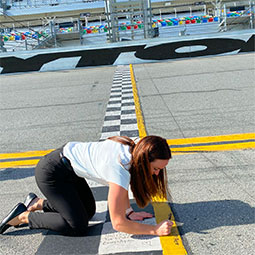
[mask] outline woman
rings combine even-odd
[[[109,209],[112,225],[115,230],[132,234],[155,235],[161,236],[168,235],[171,231],[172,222],[166,220],[156,225],[142,224],[134,221],[154,217],[150,214],[145,212],[134,212],[130,205],[128,195],[128,187],[130,186],[137,204],[140,207],[145,207],[151,200],[152,196],[159,195],[166,198],[167,190],[166,167],[171,157],[171,152],[165,139],[157,136],[148,136],[143,138],[136,144],[128,137],[113,136],[102,142],[80,143],[82,142],[69,142],[63,147],[52,152],[41,159],[38,164],[35,170],[35,176],[38,187],[47,199],[38,198],[35,194],[30,193],[26,199],[25,203],[19,203],[7,216],[0,224],[0,233],[4,233],[5,230],[12,226],[17,226],[23,223],[27,223],[31,229],[49,229],[66,235],[79,236],[86,235],[89,221],[95,213],[95,201],[92,193],[85,179],[88,178],[104,184],[109,185],[108,202]],[[35,212],[43,209],[43,213]]]

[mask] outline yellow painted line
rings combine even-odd
[[[7,159],[5,158],[11,159],[22,158],[37,157],[41,157],[47,154],[52,151],[54,150],[44,150],[42,151],[29,151],[25,152],[9,153],[4,153],[0,154],[0,159]]]
[[[245,142],[245,140],[251,139],[255,140],[255,133],[249,133],[245,134],[236,134],[216,136],[204,137],[200,137],[177,139],[168,139],[167,141],[170,147],[173,154],[183,154],[201,152],[226,151],[230,150],[234,150],[255,149],[255,142]],[[14,153],[4,153],[0,154],[0,160],[6,159],[6,162],[0,162],[0,168],[16,167],[21,166],[29,166],[36,165],[38,161],[37,159],[29,159],[35,157],[41,157],[51,152],[52,150],[31,151]],[[139,126],[139,136],[141,137],[146,136],[146,132],[145,128],[140,107],[137,107],[137,112],[139,112],[139,119],[140,117]],[[177,145],[183,145],[183,147],[177,148],[171,147]],[[138,104],[140,100],[136,100],[136,104]],[[229,143],[221,144],[221,142],[229,142]],[[216,143],[220,143],[215,145],[213,144],[211,145],[210,143]],[[16,159],[18,160],[12,161],[7,160]],[[238,143],[230,143],[233,141],[235,141]],[[206,144],[197,146],[197,144],[202,144]]]
[[[183,245],[182,240],[179,234],[178,228],[177,228],[175,220],[172,213],[172,215],[173,227],[171,234],[168,236],[160,237],[160,240],[163,252],[164,255],[186,255],[187,253]],[[132,65],[130,65],[130,70],[131,78],[133,89],[133,93],[134,99],[138,125],[139,135],[140,138],[146,136],[146,131],[145,127],[142,113],[140,105],[139,100],[133,69]],[[166,200],[162,198],[158,197],[154,197],[152,203],[154,210],[157,223],[167,219],[171,211],[171,209]]]
[[[167,141],[173,153],[183,153],[202,152],[219,151],[236,150],[251,149],[255,149],[255,133],[248,133],[244,134],[236,134],[216,136],[204,137],[187,138],[179,139],[168,139]]]
[[[255,133],[248,133],[244,134],[240,134],[222,135],[218,136],[200,137],[189,138],[173,139],[168,139],[168,144],[180,145],[185,144],[207,143],[217,142],[228,141],[235,141],[242,140],[255,139]]]
[[[53,149],[49,149],[51,150],[30,151],[13,153],[4,153],[0,154],[0,160],[7,160],[4,162],[0,162],[0,168],[4,168],[19,167],[35,166],[38,163],[39,159],[32,159],[30,158],[37,157],[41,157],[53,151]],[[11,160],[13,159],[18,159],[16,160]]]
[[[199,146],[193,147],[175,148],[171,148],[171,151],[174,153],[179,152],[206,152],[219,151],[236,150],[251,149],[255,149],[255,143],[253,142],[249,142],[245,143],[231,144],[219,145],[215,145]],[[170,146],[171,147],[171,144],[168,143]]]
[[[26,160],[12,161],[4,162],[0,162],[0,169],[3,168],[21,167],[32,167],[36,165],[37,165],[37,164],[39,160],[40,159],[37,159],[33,160]]]
[[[156,220],[157,224],[167,219],[171,213],[171,220],[173,223],[173,225],[171,230],[171,234],[168,236],[164,236],[160,237],[160,240],[163,252],[163,255],[186,255],[187,253],[184,246],[177,227],[175,219],[167,200],[160,198],[155,197],[153,200],[152,204],[154,209],[155,215]]]
[[[47,154],[53,150],[46,150],[44,151],[33,151],[14,153],[8,153],[0,154],[0,160],[7,160],[4,162],[0,162],[0,168],[18,167],[27,166],[34,166],[38,163],[39,159],[29,159],[32,157],[41,157]],[[255,142],[242,142],[244,143],[228,144],[211,145],[199,146],[190,146],[179,148],[171,148],[172,154],[177,155],[193,153],[202,152],[225,151],[234,150],[255,149]],[[187,140],[191,140],[194,139],[198,143],[206,140],[207,142],[216,141],[221,141],[216,137],[202,137],[200,138],[188,138],[181,142],[181,139],[176,139],[167,140],[169,146],[173,145],[182,144],[187,144]],[[8,161],[10,159],[16,159],[18,160]],[[247,137],[246,134],[243,134],[245,139]],[[231,137],[231,135],[223,137]],[[139,134],[141,133],[143,132],[139,132]],[[240,142],[242,141],[240,138]]]
[[[139,132],[139,138],[144,137],[148,134],[146,134],[145,124],[144,126],[144,121],[140,105],[140,103],[137,88],[134,75],[133,68],[131,64],[130,65],[130,71],[132,86],[133,90],[133,94],[135,106],[136,115],[137,119],[138,130]]]

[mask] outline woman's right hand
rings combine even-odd
[[[156,225],[156,234],[159,236],[165,236],[170,234],[171,233],[171,229],[173,224],[173,222],[169,220],[164,220],[166,221],[163,221]]]

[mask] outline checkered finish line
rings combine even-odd
[[[133,139],[139,138],[139,132],[138,128],[133,88],[131,78],[130,65],[121,65],[116,67],[113,79],[109,102],[107,106],[100,140],[104,140],[111,136],[119,135],[123,136],[127,136]],[[141,236],[132,235],[125,233],[118,232],[113,230],[111,222],[106,217],[100,235],[100,241],[98,249],[98,255],[115,254],[132,254],[136,255],[147,254],[162,254],[162,249],[159,237],[143,235]],[[109,218],[109,214],[107,206],[107,201],[102,202],[97,203],[97,210],[101,208],[103,215],[106,211]],[[141,223],[155,225],[157,220],[154,218],[143,220]],[[129,191],[129,197],[133,199],[133,194]],[[98,214],[96,214],[93,220],[96,220]]]
[[[132,84],[131,79],[130,73],[130,69],[129,65],[123,65],[121,66],[117,66],[116,70],[114,74],[113,82],[111,90],[110,97],[106,110],[102,132],[100,140],[104,140],[111,136],[127,136],[134,139],[139,137],[135,107]]]

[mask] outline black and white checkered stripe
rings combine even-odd
[[[106,112],[100,140],[104,140],[108,137],[118,135],[127,136],[133,139],[139,137],[134,101],[132,84],[130,74],[130,69],[128,65],[122,66],[117,66],[114,76],[111,90],[110,97],[106,110]]]

